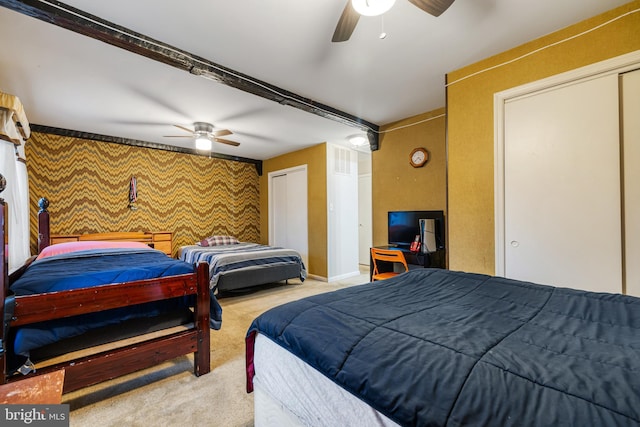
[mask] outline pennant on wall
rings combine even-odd
[[[129,203],[128,208],[132,210],[137,210],[137,206],[136,208],[135,204],[137,201],[137,180],[135,176],[132,176],[130,181],[129,188]]]

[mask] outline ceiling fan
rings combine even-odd
[[[340,42],[348,40],[353,32],[361,15],[370,16],[375,16],[383,14],[391,8],[396,0],[348,0],[336,27],[332,38],[332,42]],[[454,0],[409,0],[409,2],[426,12],[436,17],[441,15],[452,4]]]
[[[213,141],[233,146],[239,146],[240,143],[226,139],[218,138],[221,136],[231,135],[233,133],[227,129],[217,130],[213,130],[213,124],[202,122],[194,122],[194,130],[178,125],[173,125],[176,127],[189,133],[191,135],[168,135],[164,137],[191,138],[195,138],[196,149],[203,150],[211,150]]]

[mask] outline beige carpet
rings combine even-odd
[[[192,373],[192,357],[185,356],[153,368],[65,395],[62,402],[70,404],[70,425],[79,427],[122,426],[194,426],[237,427],[253,426],[253,395],[245,392],[244,338],[251,321],[261,313],[272,307],[308,296],[368,282],[368,268],[359,276],[331,283],[322,282],[308,279],[302,284],[296,280],[286,284],[272,286],[244,295],[220,298],[223,309],[223,325],[220,331],[211,331],[211,373],[197,378]]]

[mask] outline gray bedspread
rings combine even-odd
[[[214,291],[223,276],[244,270],[253,270],[259,272],[266,267],[289,266],[294,265],[300,268],[298,278],[303,282],[306,278],[306,270],[300,254],[296,250],[252,243],[240,243],[231,245],[209,246],[202,246],[196,245],[186,246],[181,248],[180,258],[184,261],[191,263],[202,261],[208,262],[210,267],[210,287]],[[248,283],[247,286],[254,285]]]

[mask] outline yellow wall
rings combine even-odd
[[[259,185],[256,165],[207,157],[34,132],[25,146],[29,178],[32,248],[35,254],[37,231],[37,201],[41,196],[50,200],[51,234],[73,234],[121,231],[173,231],[173,254],[177,253],[179,246],[192,244],[212,234],[230,234],[243,241],[258,242],[260,238]],[[137,210],[129,210],[128,205],[129,181],[132,175],[136,176],[138,184]]]
[[[327,179],[326,144],[323,143],[309,148],[290,153],[267,160],[263,162],[263,174],[260,178],[260,204],[261,218],[260,227],[261,243],[268,244],[269,239],[268,230],[269,219],[268,214],[268,173],[307,164],[308,192],[308,231],[309,255],[307,269],[310,274],[322,277],[328,277],[327,220]]]
[[[445,112],[444,108],[382,126],[379,150],[372,152],[372,202],[373,242],[374,246],[387,244],[387,212],[397,210],[446,210],[446,175]],[[414,168],[409,163],[409,155],[415,147],[424,147],[430,152],[430,161],[422,168]]]
[[[519,47],[448,74],[447,106],[448,120],[448,166],[449,268],[454,269],[493,274],[495,261],[494,228],[494,136],[493,97],[495,93],[640,49],[640,12],[634,12],[591,32],[555,45],[506,65],[490,68],[584,32],[633,10],[640,8],[640,1],[633,1],[626,5],[528,43]]]

